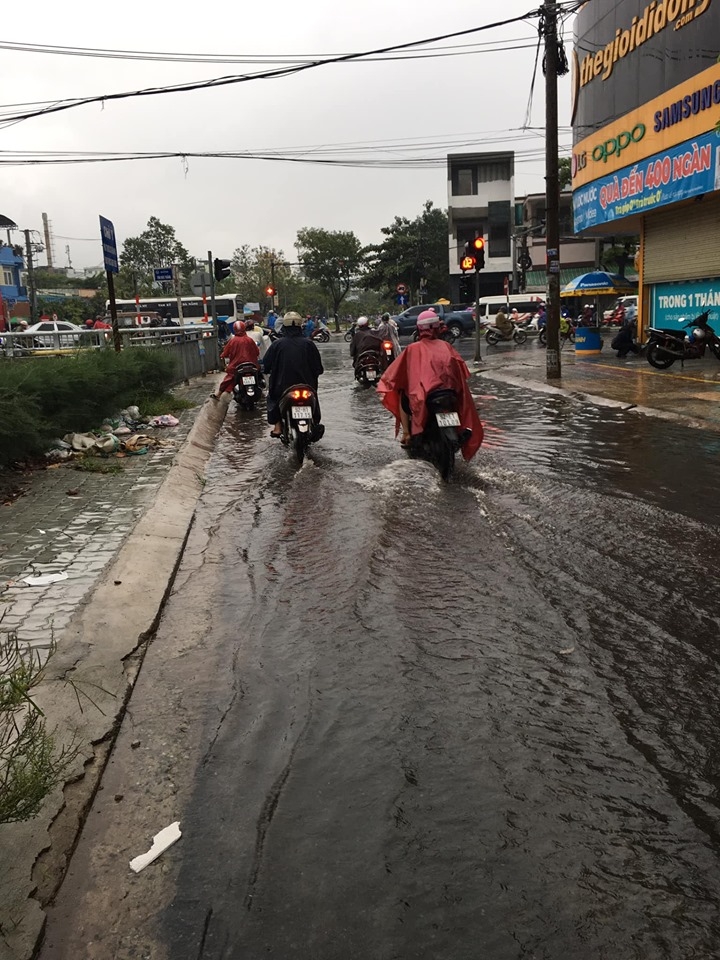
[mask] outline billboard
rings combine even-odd
[[[714,329],[720,334],[720,285],[717,280],[708,279],[678,283],[663,283],[653,285],[651,289],[651,311],[652,325],[664,329],[679,329],[706,310],[710,311],[709,320]]]
[[[718,52],[716,39],[720,34],[720,0],[596,0],[580,9],[575,19],[573,66],[573,123],[575,144],[619,118],[717,63]]]

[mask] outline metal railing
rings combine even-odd
[[[119,330],[123,349],[159,349],[170,352],[177,359],[178,379],[185,380],[220,368],[220,351],[216,330],[204,324],[179,327],[133,328]],[[77,332],[17,332],[0,334],[0,356],[15,360],[24,360],[41,357],[64,355],[73,355],[80,350],[114,349],[112,330],[85,330],[79,327]]]

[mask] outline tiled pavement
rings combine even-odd
[[[68,623],[74,612],[87,596],[153,498],[208,395],[212,383],[210,379],[197,378],[187,386],[175,388],[175,393],[198,405],[179,414],[180,426],[146,431],[174,444],[167,447],[151,448],[147,454],[122,459],[122,473],[105,475],[79,472],[69,463],[34,473],[21,479],[24,495],[0,510],[0,631],[16,631],[19,639],[35,649],[46,649]],[[67,573],[67,579],[47,586],[29,586],[20,579],[30,574]]]

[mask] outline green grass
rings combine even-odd
[[[151,398],[166,397],[168,388],[176,381],[175,359],[159,351],[135,349],[117,353],[110,350],[82,352],[69,356],[19,360],[0,359],[0,467],[41,456],[55,438],[70,432],[86,432],[142,397]],[[161,412],[169,412],[166,406]]]
[[[138,397],[136,403],[140,410],[142,416],[158,416],[169,413],[176,414],[185,410],[194,408],[198,403],[177,396],[170,392],[155,395],[143,394]]]
[[[98,457],[84,456],[73,461],[73,465],[74,469],[85,472],[99,474],[117,474],[122,472],[123,468],[120,462],[116,460],[109,460]]]

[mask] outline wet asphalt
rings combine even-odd
[[[714,578],[720,544],[716,487],[719,435],[475,378],[472,385],[488,434],[480,454],[445,486],[429,464],[405,458],[376,396],[354,385],[345,343],[322,346],[326,372],[319,387],[327,433],[300,470],[258,414],[229,409],[177,584],[140,676],[105,782],[50,920],[42,960],[79,956],[187,960],[509,960],[513,958],[673,958],[720,957],[720,804],[718,600]],[[165,816],[182,821],[183,839],[143,874],[129,875],[125,859],[145,849]],[[131,827],[141,802],[158,813],[145,833]],[[124,836],[128,850],[113,848],[112,835]]]

